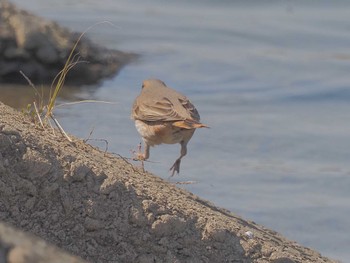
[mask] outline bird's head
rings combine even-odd
[[[166,87],[166,84],[162,81],[158,79],[146,79],[148,80],[144,80],[142,84],[142,89],[145,89],[151,87],[161,86]]]

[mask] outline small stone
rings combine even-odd
[[[254,236],[253,232],[249,231],[247,231],[246,230],[245,235],[248,239],[250,239],[254,238]]]

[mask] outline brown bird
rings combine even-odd
[[[163,143],[170,144],[180,143],[181,147],[180,156],[170,169],[173,177],[175,172],[179,173],[180,168],[181,158],[187,154],[187,145],[194,133],[196,128],[208,127],[200,122],[200,116],[193,104],[189,101],[187,97],[171,88],[167,87],[165,83],[157,79],[149,79],[143,81],[141,93],[135,100],[132,109],[132,117],[135,121],[135,125],[137,130],[142,137],[145,145],[145,150],[143,154],[139,153],[137,157],[138,160],[147,160],[150,155],[150,146],[155,146]]]

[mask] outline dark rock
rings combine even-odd
[[[67,253],[39,238],[27,233],[25,233],[5,223],[0,222],[0,262],[17,263],[42,263],[47,262],[56,263],[60,262],[75,263],[83,263],[87,261],[85,261],[75,256],[70,255]]]
[[[27,84],[26,80],[19,73],[21,70],[34,84],[51,84],[57,74],[61,71],[65,64],[72,49],[80,36],[80,33],[71,32],[55,23],[33,15],[18,8],[6,0],[0,0],[0,82],[5,83],[12,83]],[[102,79],[113,76],[126,64],[136,57],[137,55],[108,49],[98,46],[83,36],[77,46],[74,54],[78,54],[75,59],[79,58],[82,63],[78,63],[69,73],[65,82],[78,85],[96,83]]]

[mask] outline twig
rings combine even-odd
[[[117,104],[114,102],[103,101],[91,100],[80,100],[82,101],[78,101],[72,102],[64,103],[57,105],[56,104],[56,108],[64,106],[79,104],[84,103],[98,103],[113,104]]]
[[[195,181],[184,181],[182,182],[176,182],[173,184],[182,185],[195,184],[199,182]]]
[[[36,105],[36,104],[35,100],[33,103],[35,110],[36,113],[40,123],[42,127],[43,129],[44,127],[44,126],[41,118]]]
[[[29,78],[29,77],[26,76],[24,72],[20,70],[21,71],[19,71],[21,75],[25,78],[29,85],[35,90],[36,94],[40,95],[39,94],[39,93],[35,86],[31,81]]]
[[[87,138],[82,141],[85,143],[90,139],[90,138],[94,130],[94,127],[91,128],[93,129],[91,129],[89,134]]]
[[[68,136],[59,123],[54,117],[52,114],[50,115],[56,125],[62,134],[67,138],[69,142],[72,142],[72,139]]]
[[[108,149],[108,141],[105,139],[88,139],[90,138],[86,139],[85,138],[84,142],[91,141],[101,141],[105,142],[106,146],[104,153],[104,154],[107,153]]]
[[[49,119],[48,122],[52,131],[52,132],[55,136],[56,133],[55,132],[54,126],[53,128],[51,121]]]

